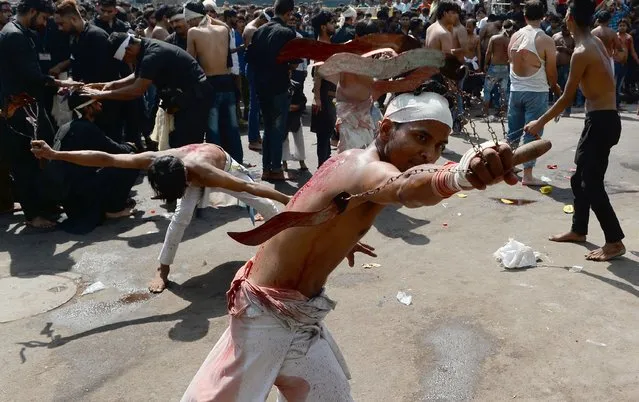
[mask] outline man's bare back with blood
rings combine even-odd
[[[32,152],[39,158],[54,160],[62,160],[83,166],[124,168],[144,170],[153,170],[155,162],[168,156],[176,158],[180,161],[185,173],[181,183],[176,184],[177,198],[181,198],[168,230],[160,258],[161,264],[157,271],[156,278],[150,283],[149,288],[152,292],[162,292],[167,285],[170,266],[184,231],[190,221],[193,211],[200,200],[207,193],[201,193],[202,189],[211,188],[228,193],[252,206],[268,219],[278,212],[276,207],[264,198],[275,200],[285,204],[289,201],[290,197],[261,184],[252,182],[246,173],[221,147],[211,144],[195,144],[159,152],[146,152],[138,154],[123,154],[115,155],[94,151],[55,152],[42,141],[32,141]],[[164,192],[161,182],[155,191]],[[150,173],[149,180],[154,183]]]
[[[606,242],[604,246],[586,254],[587,260],[605,261],[624,254],[626,250],[622,241],[624,234],[606,193],[604,185],[604,178],[611,149],[619,140],[621,129],[620,119],[616,106],[616,92],[614,71],[610,63],[605,44],[588,29],[594,10],[594,4],[585,2],[572,3],[566,16],[566,24],[574,37],[576,45],[572,56],[569,77],[563,94],[552,107],[538,120],[530,122],[524,129],[534,134],[539,132],[545,124],[571,105],[579,87],[586,99],[586,118],[584,128],[576,150],[575,162],[577,166],[576,172],[571,179],[571,186],[575,197],[573,221],[571,231],[550,237],[550,241],[563,242],[585,242],[588,230],[589,210],[593,210],[604,232]]]
[[[492,37],[501,33],[502,29],[502,21],[493,21],[486,23],[486,25],[480,29],[479,34],[480,41],[482,49],[482,52],[485,52],[488,46],[489,41]]]
[[[509,65],[509,58],[508,47],[510,40],[510,36],[509,32],[513,32],[512,28],[511,30],[505,30],[496,35],[492,36],[488,42],[486,54],[486,65],[492,64],[493,65]]]
[[[202,67],[207,77],[212,76],[229,74],[229,69],[227,66],[227,62],[229,38],[229,31],[227,26],[223,23],[210,17],[206,16],[209,20],[209,23],[195,26],[189,29],[187,37],[187,51],[196,59]]]

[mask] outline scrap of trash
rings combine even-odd
[[[363,265],[362,263],[362,268],[366,269],[377,268],[381,267],[381,265],[377,263],[364,263]]]
[[[396,296],[397,300],[401,303],[408,306],[412,304],[412,295],[402,291],[399,291]]]
[[[512,269],[532,267],[536,267],[538,256],[531,247],[526,245],[511,238],[504,246],[500,248],[493,254],[497,261],[500,262],[503,267],[507,269]]]

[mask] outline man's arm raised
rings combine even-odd
[[[290,197],[280,192],[262,184],[254,182],[250,182],[242,180],[222,170],[207,164],[208,165],[198,166],[190,170],[198,176],[197,184],[203,187],[218,187],[237,192],[245,192],[260,197],[268,198],[282,203],[287,204],[290,199]]]
[[[361,173],[362,181],[362,192],[373,189],[380,188],[378,192],[362,198],[362,202],[371,202],[384,205],[391,204],[399,204],[411,208],[433,205],[463,189],[484,189],[488,186],[503,181],[511,185],[516,184],[519,179],[512,173],[513,161],[513,155],[510,147],[504,144],[491,148],[487,148],[482,151],[484,161],[476,155],[474,150],[470,150],[465,154],[460,163],[443,166],[433,165],[420,165],[401,173],[395,166],[385,162],[374,162],[367,165]],[[356,205],[349,204],[349,208]]]
[[[155,152],[146,152],[139,154],[113,154],[97,151],[54,151],[46,142],[39,140],[31,141],[31,150],[38,159],[59,160],[64,161],[78,165],[92,167],[113,167],[146,170],[153,161]]]

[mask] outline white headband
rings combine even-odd
[[[398,123],[404,123],[425,120],[437,120],[451,128],[453,123],[448,101],[441,95],[431,92],[426,92],[419,95],[415,95],[408,93],[399,95],[391,100],[386,110],[384,117]]]
[[[357,16],[357,13],[355,9],[349,6],[343,13],[342,11],[342,16],[345,18],[353,18]]]
[[[126,49],[134,35],[130,34],[128,34],[127,38],[124,40],[115,53],[113,57],[118,60],[122,61],[124,56],[125,56]]]
[[[184,8],[184,17],[186,21],[189,21],[193,19],[200,18],[204,17],[204,15],[193,11],[188,9],[189,8]]]
[[[268,21],[266,22],[270,22],[271,21],[271,17],[265,12],[267,11],[263,11],[263,14],[264,18]]]
[[[94,103],[97,100],[93,99],[90,99],[90,100],[77,106],[77,107],[73,109],[73,110],[79,119],[80,118],[82,117],[81,110],[82,109],[87,106]]]

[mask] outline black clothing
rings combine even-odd
[[[0,101],[4,107],[10,95],[17,95],[23,93],[27,93],[33,97],[38,98],[43,95],[45,85],[53,83],[53,78],[42,71],[39,64],[39,56],[36,44],[36,35],[30,30],[23,27],[16,21],[9,21],[0,32],[0,54],[4,55],[0,60],[0,89],[2,93]]]
[[[142,38],[141,50],[138,56],[135,72],[135,77],[151,80],[161,94],[162,90],[171,89],[181,89],[184,93],[206,79],[204,72],[195,59],[188,53],[184,50],[176,46],[159,40]]]
[[[340,44],[345,43],[355,38],[355,28],[349,25],[345,25],[338,29],[335,33],[331,38],[331,42],[335,44]]]
[[[317,137],[317,145],[318,167],[322,165],[326,160],[330,158],[331,152],[330,140],[336,133],[335,127],[336,119],[336,110],[334,102],[336,89],[336,85],[329,81],[322,79],[320,87],[320,92],[321,112],[312,115],[311,120],[311,131],[316,133]]]
[[[91,83],[108,82],[119,79],[119,75],[120,62],[113,58],[108,40],[109,35],[102,29],[86,22],[84,28],[79,36],[72,36],[70,41],[71,61],[71,68],[72,76],[75,81],[80,81],[86,83]]]
[[[306,107],[307,99],[304,94],[304,87],[302,82],[291,81],[291,90],[290,88],[291,97],[290,106],[299,106],[299,109],[295,111],[289,111],[288,117],[288,132],[297,132],[301,125],[301,118],[304,111]]]
[[[151,80],[156,88],[161,102],[160,107],[174,114],[175,129],[169,138],[169,143],[172,148],[195,143],[201,143],[205,137],[208,125],[208,115],[213,102],[213,89],[207,81],[204,72],[197,62],[190,54],[178,47],[158,40],[143,38],[140,52],[138,56],[135,73],[135,77]]]
[[[289,71],[289,65],[277,63],[276,59],[280,51],[286,43],[296,38],[296,34],[294,30],[286,25],[280,18],[276,17],[269,22],[258,29],[253,36],[251,43],[247,52],[247,61],[252,67],[255,74],[255,85],[258,95],[266,98],[287,92],[290,86]]]
[[[88,233],[103,221],[105,212],[117,212],[123,210],[127,205],[128,195],[140,171],[132,169],[102,168],[86,167],[62,161],[51,161],[46,170],[47,182],[50,197],[58,200],[63,206],[68,219],[61,225],[63,229],[75,233]],[[129,144],[118,144],[110,139],[93,123],[83,119],[78,119],[62,126],[57,133],[54,148],[63,151],[88,150],[100,151],[115,154],[129,153],[135,151]]]
[[[122,21],[117,18],[113,18],[112,25],[110,25],[106,22],[102,20],[97,16],[93,19],[93,24],[103,30],[109,35],[114,32],[121,32],[125,33],[129,31],[129,27]]]
[[[574,211],[572,227],[573,232],[583,235],[588,234],[589,211],[592,209],[600,223],[605,236],[606,244],[623,240],[624,235],[617,217],[611,205],[604,186],[604,177],[608,166],[610,150],[620,140],[621,122],[617,110],[601,110],[587,113],[583,131],[577,147],[575,158],[577,169],[570,181],[574,196]]]
[[[186,38],[184,38],[178,35],[174,32],[173,32],[165,39],[165,43],[166,42],[179,47],[184,50],[187,50],[187,42]]]

